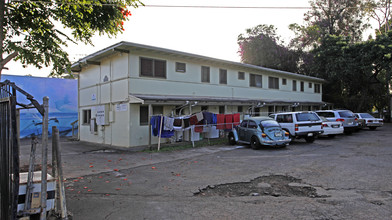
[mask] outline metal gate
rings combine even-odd
[[[10,85],[5,83],[0,83],[0,208],[0,219],[17,219],[17,211],[19,187],[19,151],[17,127],[16,106],[16,89]]]

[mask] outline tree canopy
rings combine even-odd
[[[294,32],[296,36],[291,43],[298,48],[305,48],[310,49],[315,45],[319,45],[323,38],[329,35],[346,36],[350,36],[350,39],[353,43],[362,40],[363,31],[369,27],[365,19],[366,13],[364,9],[364,0],[315,0],[313,1],[309,1],[311,8],[304,16],[305,25],[291,24],[289,28]]]
[[[241,34],[238,39],[240,54],[243,62],[323,78],[327,81],[323,86],[323,101],[332,103],[338,108],[346,108],[355,111],[370,111],[375,107],[381,112],[387,109],[391,112],[390,99],[390,93],[392,62],[392,40],[391,23],[392,17],[390,12],[391,0],[310,0],[311,8],[304,16],[304,25],[291,24],[289,28],[295,33],[295,37],[288,46],[284,45],[273,26],[262,25],[246,30],[246,34]],[[373,18],[378,22],[377,37],[363,42],[363,34],[368,26],[368,20]]]
[[[137,0],[68,0],[12,1],[0,0],[0,42],[1,46],[0,57],[0,78],[2,70],[9,61],[13,59],[20,61],[24,66],[28,65],[32,65],[38,68],[47,67],[52,65],[53,69],[50,74],[52,76],[62,76],[71,65],[67,53],[63,48],[67,47],[69,42],[75,43],[80,42],[87,44],[92,44],[91,39],[94,34],[105,35],[113,37],[122,32],[124,21],[128,20],[131,13],[127,7],[137,7],[144,4]],[[63,28],[72,30],[71,37],[63,32]]]
[[[239,34],[237,42],[240,48],[239,52],[241,56],[242,62],[265,67],[270,68],[293,72],[297,72],[297,62],[299,57],[296,51],[288,49],[284,44],[284,43],[276,33],[276,28],[272,25],[259,25],[251,29],[247,29],[245,34]]]
[[[390,82],[390,74],[392,58],[392,31],[386,34],[378,35],[375,40],[370,40],[363,42],[351,44],[349,39],[342,36],[336,36],[330,35],[325,37],[322,41],[320,46],[312,51],[315,57],[312,69],[316,76],[328,80],[324,87],[323,100],[329,102],[334,103],[336,107],[352,109],[353,111],[360,112],[371,111],[374,106],[379,110],[385,109],[388,105],[388,89]]]

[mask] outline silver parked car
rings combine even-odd
[[[290,143],[289,133],[283,130],[279,124],[274,120],[268,117],[249,117],[251,118],[244,119],[239,126],[235,127],[228,135],[229,143],[233,145],[239,143],[250,144],[253,149],[255,149],[261,146],[284,147]]]
[[[371,130],[375,130],[378,126],[379,127],[383,126],[383,119],[373,117],[373,116],[368,113],[355,113],[355,116],[359,119],[357,120],[361,121],[362,129],[363,127],[367,127]]]
[[[350,134],[358,129],[358,124],[357,119],[352,111],[348,110],[319,110],[315,112],[320,116],[324,117],[328,120],[331,121],[335,121],[342,122],[344,129],[344,133],[349,134]]]

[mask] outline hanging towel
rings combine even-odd
[[[217,114],[213,114],[212,112],[212,124],[215,125],[217,124]]]
[[[183,121],[183,128],[188,128],[190,125],[190,119],[188,118],[184,118]]]
[[[198,122],[195,126],[194,131],[198,133],[202,133],[203,131],[203,126],[204,128],[203,122]]]
[[[174,131],[164,130],[164,123],[162,123],[162,128],[160,131],[159,128],[161,124],[161,116],[152,116],[150,121],[152,130],[152,134],[155,136],[157,136],[161,135],[161,138],[169,138],[173,136],[174,135]]]
[[[196,112],[197,121],[199,122],[203,120],[204,118],[203,113],[201,112],[197,113]]]
[[[235,113],[237,114],[233,114],[233,125],[236,126],[240,124],[240,113]]]
[[[172,131],[173,129],[174,118],[168,117],[164,117],[164,130]]]
[[[203,111],[203,116],[207,123],[208,124],[214,124],[213,121],[213,115],[215,114],[205,111]]]
[[[158,117],[160,116],[152,116],[150,121],[152,132],[153,135],[156,136],[158,135],[159,126],[157,126]]]
[[[218,114],[217,117],[217,129],[225,129],[224,122],[225,124],[225,115],[223,114]]]
[[[232,122],[233,124],[233,115],[231,114],[226,114],[225,117],[225,129],[232,129],[233,125]]]
[[[189,118],[190,124],[191,125],[196,125],[198,122],[197,117],[198,116],[194,115]]]
[[[179,118],[175,118],[173,124],[173,126],[177,127],[181,127],[182,126],[182,122],[183,120]]]

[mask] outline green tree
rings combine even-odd
[[[286,47],[284,43],[276,33],[276,28],[272,25],[259,25],[253,28],[247,29],[245,34],[240,34],[237,41],[239,45],[239,51],[241,58],[242,62],[246,63],[280,70],[293,72],[297,72],[298,69],[297,64],[299,57],[297,52]]]
[[[315,0],[310,2],[311,8],[304,16],[305,25],[291,24],[289,28],[295,33],[296,37],[292,40],[291,44],[297,48],[302,49],[309,50],[315,45],[319,45],[325,36],[331,35],[344,36],[349,36],[352,42],[357,42],[361,40],[363,31],[370,26],[364,22],[365,15],[364,4],[363,0]]]
[[[80,42],[87,44],[92,44],[91,39],[94,34],[106,35],[112,38],[123,31],[123,24],[131,14],[127,7],[137,7],[143,4],[138,0],[42,0],[38,1],[28,0],[19,1],[15,0],[0,0],[0,55],[0,80],[2,70],[9,61],[13,59],[18,60],[25,66],[32,65],[38,68],[47,67],[52,65],[53,69],[50,74],[52,76],[61,76],[65,74],[65,70],[70,69],[70,63],[67,52],[63,48],[67,47],[69,42],[75,43]],[[65,35],[59,27],[72,30],[72,36]]]
[[[327,81],[323,88],[323,100],[334,103],[336,107],[347,108],[357,112],[364,111],[370,111],[375,105],[380,111],[388,107],[388,96],[386,96],[390,79],[388,75],[391,68],[392,42],[392,32],[388,32],[388,34],[378,35],[376,39],[364,42],[352,44],[350,39],[342,36],[327,36],[321,41],[321,45],[312,51],[315,56],[312,71],[319,77],[326,79]]]

